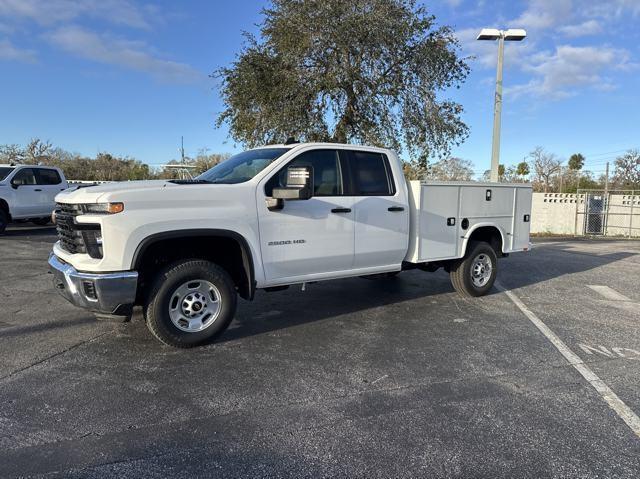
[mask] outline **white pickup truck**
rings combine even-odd
[[[0,164],[0,235],[11,221],[20,220],[29,220],[39,225],[45,225],[50,222],[52,213],[55,208],[55,196],[69,187],[62,171],[57,168],[42,166]]]
[[[358,276],[385,277],[416,267],[430,272],[442,267],[450,273],[453,287],[463,295],[482,296],[492,287],[498,268],[497,258],[529,248],[531,186],[510,184],[406,182],[399,157],[392,150],[339,144],[306,143],[267,146],[237,154],[193,180],[131,182],[96,186],[58,194],[55,216],[60,237],[49,260],[55,286],[70,302],[95,312],[98,317],[130,318],[134,305],[141,305],[150,331],[162,342],[179,348],[204,344],[224,331],[235,315],[237,295],[251,301],[257,288],[275,292],[294,284]]]

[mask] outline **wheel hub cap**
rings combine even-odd
[[[220,314],[221,306],[221,296],[219,291],[213,283],[203,280],[196,280],[184,283],[177,288],[171,296],[169,304],[169,315],[172,322],[176,327],[183,331],[190,332],[200,332],[212,325]]]
[[[482,287],[486,285],[489,281],[491,277],[493,269],[491,261],[489,257],[485,254],[480,254],[473,260],[470,273],[473,284],[477,287]]]

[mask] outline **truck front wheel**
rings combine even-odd
[[[482,242],[474,242],[469,245],[465,258],[452,265],[450,269],[450,279],[455,290],[463,296],[475,297],[485,295],[492,287],[495,281],[497,273],[497,257],[495,251],[488,243]]]
[[[145,315],[148,327],[155,337],[165,344],[180,348],[188,348],[206,344],[222,333],[233,319],[237,304],[237,294],[232,280],[226,271],[213,263],[202,260],[187,260],[173,264],[162,270],[154,282],[145,305]]]

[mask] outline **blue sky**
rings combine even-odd
[[[226,130],[213,127],[216,114],[222,109],[214,80],[207,76],[218,67],[229,64],[242,46],[242,30],[255,32],[264,0],[207,1],[59,0],[0,0],[0,143],[26,143],[30,137],[40,137],[70,151],[93,155],[100,150],[133,157],[156,166],[178,156],[180,136],[184,135],[187,155],[206,147],[212,152],[234,152],[242,148],[229,139]],[[600,173],[605,163],[627,148],[640,147],[640,0],[568,0],[496,1],[444,0],[425,3],[440,24],[453,25],[462,44],[462,54],[476,56],[471,62],[472,72],[461,89],[445,93],[464,104],[464,119],[471,129],[469,139],[452,153],[473,162],[478,174],[488,168],[490,161],[496,43],[474,41],[480,27],[526,28],[529,36],[524,42],[506,44],[501,163],[517,164],[538,144],[564,159],[576,151],[586,155],[588,168]]]

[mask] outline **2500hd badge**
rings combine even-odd
[[[296,240],[290,240],[276,241],[272,241],[268,243],[268,246],[278,246],[283,245],[298,244],[302,244],[306,243],[306,240],[302,239],[298,239]]]

